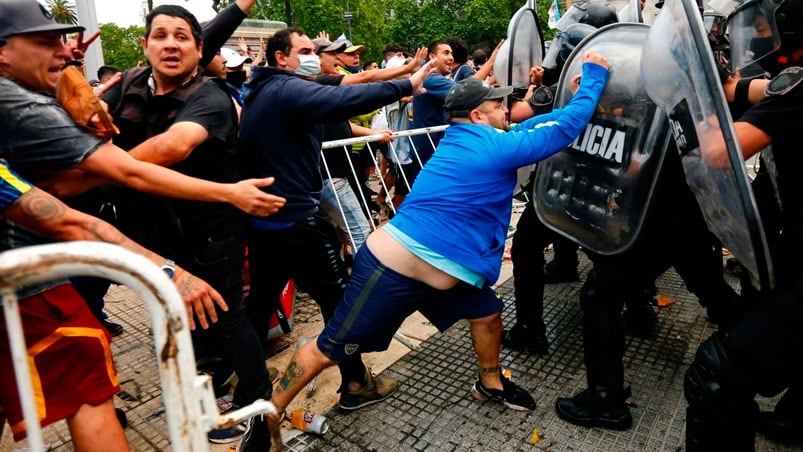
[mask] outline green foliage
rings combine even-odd
[[[382,59],[381,51],[387,43],[400,44],[411,52],[418,47],[427,45],[432,41],[457,36],[464,38],[469,44],[469,50],[480,48],[492,50],[501,39],[505,38],[508,24],[513,14],[525,4],[525,0],[347,0],[353,16],[351,23],[351,38],[354,43],[366,45],[367,51],[363,58]],[[313,38],[321,31],[326,30],[333,41],[341,34],[349,35],[348,24],[344,16],[346,9],[346,0],[258,0],[248,17],[283,21],[301,27]],[[537,13],[545,40],[551,39],[555,32],[546,26],[551,0],[541,0],[536,2]],[[233,0],[219,0],[218,11],[230,4]],[[559,0],[561,11],[565,11],[565,0]],[[291,12],[291,18],[287,17],[288,8]]]
[[[78,22],[76,7],[72,1],[68,0],[47,0],[47,4],[54,21],[63,24],[77,24]]]
[[[144,55],[141,44],[141,39],[145,33],[145,28],[138,26],[131,26],[127,28],[121,28],[114,24],[104,24],[99,27],[101,31],[101,39],[103,55],[105,64],[116,67],[121,70],[135,67],[139,61],[145,61]]]

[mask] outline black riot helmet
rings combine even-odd
[[[760,65],[773,76],[796,61],[791,61],[791,54],[803,46],[803,0],[747,0],[731,14],[728,20],[733,70],[738,71],[755,62]]]
[[[571,6],[556,24],[556,28],[560,31],[564,31],[570,25],[576,23],[587,24],[597,28],[614,23],[618,22],[617,13],[615,9],[605,0],[590,0],[583,3],[577,2],[572,4]]]
[[[564,31],[558,31],[544,57],[542,62],[542,66],[544,70],[543,79],[543,83],[548,86],[557,83],[561,71],[570,54],[581,41],[586,37],[596,31],[595,27],[587,24],[577,23],[569,25]]]

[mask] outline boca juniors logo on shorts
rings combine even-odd
[[[348,355],[353,355],[358,350],[359,346],[358,344],[346,344],[344,348],[345,354]]]

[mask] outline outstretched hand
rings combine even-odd
[[[261,187],[266,187],[272,184],[276,180],[272,177],[259,179],[248,179],[240,181],[232,185],[232,192],[229,202],[241,210],[251,215],[258,216],[267,216],[276,212],[286,203],[286,199],[278,196],[272,195],[260,190]]]
[[[410,73],[414,72],[420,68],[420,67],[426,59],[428,55],[428,47],[422,47],[417,49],[415,54],[411,62],[407,64]]]
[[[409,80],[412,84],[413,90],[412,95],[417,96],[426,93],[426,89],[423,87],[423,83],[426,78],[433,73],[435,69],[435,65],[431,64],[431,62],[427,62],[411,76]]]
[[[218,319],[215,305],[219,306],[223,311],[228,311],[228,307],[221,295],[207,283],[182,269],[177,268],[175,284],[186,306],[190,327],[193,331],[195,328],[195,317],[197,316],[200,325],[203,330],[209,328],[209,322],[216,323]]]

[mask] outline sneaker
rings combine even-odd
[[[226,444],[234,442],[243,437],[247,429],[245,423],[240,423],[229,428],[221,429],[213,429],[207,433],[208,440],[212,443],[219,444]]]
[[[500,402],[509,408],[521,411],[530,411],[535,409],[536,405],[534,400],[528,392],[515,384],[507,378],[500,374],[501,382],[502,380],[503,390],[485,388],[478,377],[471,390],[471,395],[476,399],[482,401],[487,401],[491,400]]]
[[[373,376],[369,369],[366,375],[366,382],[359,391],[352,392],[343,390],[340,397],[339,406],[340,410],[352,411],[384,400],[395,392],[399,387],[399,382],[392,378],[381,376]]]
[[[237,452],[268,452],[271,448],[271,437],[266,416],[264,415],[259,415],[251,418],[246,422],[246,430],[241,442],[237,448]]]

